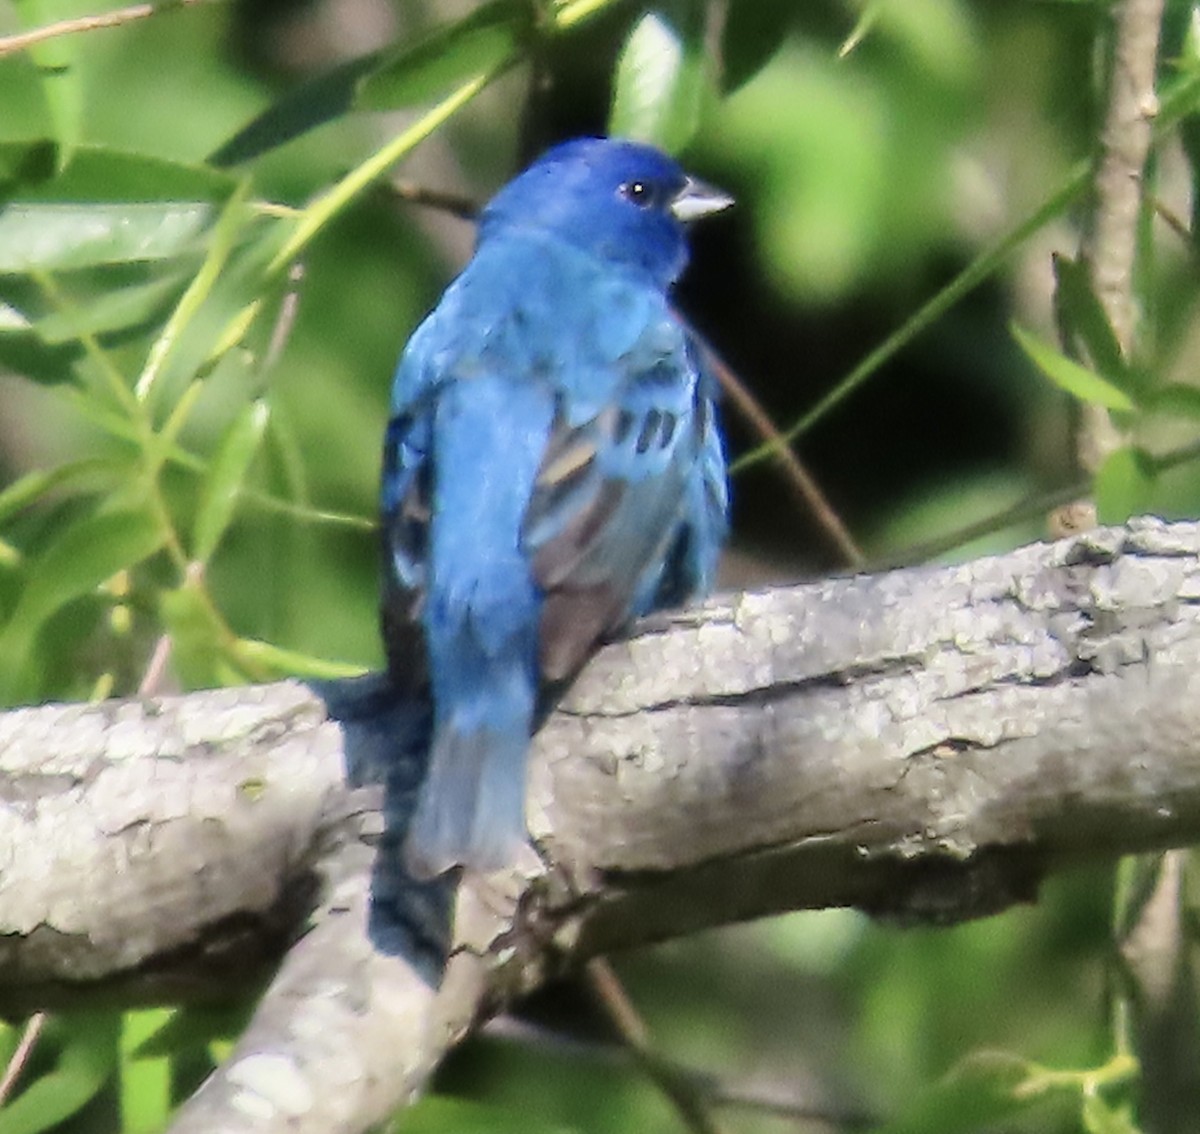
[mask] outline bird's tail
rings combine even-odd
[[[433,878],[459,865],[479,874],[495,871],[513,864],[526,835],[524,812],[526,758],[531,730],[532,704],[525,704],[514,714],[510,703],[505,724],[496,719],[497,714],[485,714],[486,724],[474,712],[470,722],[452,717],[438,728],[431,752],[428,772],[422,785],[405,844],[406,868],[414,878]]]

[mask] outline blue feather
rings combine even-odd
[[[459,866],[483,872],[510,864],[526,835],[523,815],[526,754],[542,695],[571,678],[598,644],[636,616],[709,591],[728,522],[725,462],[715,411],[716,387],[700,344],[669,307],[668,291],[687,261],[684,219],[725,206],[730,199],[689,178],[664,154],[635,143],[584,138],[552,150],[498,193],[482,215],[476,254],[407,345],[396,375],[385,447],[381,500],[384,558],[383,630],[394,678],[410,685],[430,684],[436,712],[430,765],[408,836],[405,853],[413,875],[429,877]]]

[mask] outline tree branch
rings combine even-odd
[[[779,910],[847,905],[906,920],[953,921],[1032,899],[1045,872],[1145,848],[1182,845],[1200,839],[1200,525],[1144,521],[957,567],[913,569],[714,600],[706,606],[649,621],[596,657],[537,738],[530,774],[529,825],[546,859],[508,877],[468,881],[457,896],[455,944],[439,986],[435,943],[445,926],[445,892],[404,882],[393,854],[419,772],[413,725],[371,679],[312,690],[294,683],[135,702],[25,709],[0,716],[0,895],[0,1009],[11,1012],[100,997],[122,1001],[213,997],[255,976],[292,941],[249,1029],[229,1061],[180,1112],[177,1131],[359,1131],[415,1096],[448,1048],[516,995],[595,954]]]

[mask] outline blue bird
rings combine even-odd
[[[384,448],[381,502],[384,560],[383,631],[394,679],[430,684],[435,707],[431,759],[405,843],[406,864],[414,877],[433,877],[459,866],[481,873],[511,865],[523,840],[526,752],[541,715],[601,641],[635,617],[710,591],[727,525],[726,465],[715,414],[716,384],[705,361],[706,349],[673,312],[667,295],[687,262],[686,223],[731,205],[731,197],[686,175],[675,162],[651,147],[622,140],[588,138],[559,144],[501,189],[482,211],[474,256],[410,339],[397,369]]]

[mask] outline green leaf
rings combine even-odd
[[[227,647],[227,640],[222,627],[217,621],[200,585],[196,580],[188,579],[180,588],[162,592],[159,603],[160,615],[173,644],[171,666],[186,688],[199,688],[226,684],[222,659]]]
[[[229,198],[239,183],[228,173],[202,166],[96,145],[80,145],[68,169],[58,172],[47,156],[47,142],[0,142],[0,173],[8,170],[10,181],[4,187],[5,199],[26,203],[129,203],[190,201],[217,204]]]
[[[69,168],[57,175],[44,163],[44,144],[0,142],[0,170],[11,174],[0,210],[0,273],[23,273],[35,268],[55,272],[101,264],[150,262],[201,250],[203,232],[216,216],[216,207],[231,195],[238,184],[225,173],[95,146],[79,146]]]
[[[1081,401],[1119,411],[1132,411],[1137,407],[1128,394],[1118,386],[1064,355],[1053,347],[1037,338],[1014,323],[1011,327],[1012,334],[1024,353],[1046,377],[1061,389]]]
[[[1084,357],[1088,358],[1099,373],[1122,389],[1131,390],[1133,377],[1125,361],[1114,330],[1092,287],[1086,266],[1058,253],[1053,256],[1053,267],[1056,281],[1054,304],[1061,339]]]
[[[48,493],[57,490],[73,492],[83,489],[93,490],[117,483],[127,471],[128,465],[122,461],[105,458],[91,458],[73,462],[69,462],[49,470],[33,470],[0,491],[0,526]]]
[[[199,248],[201,236],[213,218],[214,208],[206,202],[149,202],[114,204],[9,204],[0,211],[0,273],[24,273],[34,269],[55,272],[103,264],[141,262],[164,259]]]
[[[23,333],[29,332],[33,326],[32,322],[19,310],[10,304],[0,301],[0,334],[16,332]]]
[[[151,1033],[144,1036],[133,1051],[135,1058],[161,1058],[191,1049],[204,1049],[215,1039],[234,1039],[244,1031],[253,1009],[253,1003],[246,1002],[219,1006],[188,1005],[170,1010],[162,1024]]]
[[[250,121],[209,156],[208,161],[217,168],[226,168],[249,161],[353,110],[360,80],[378,67],[385,56],[385,52],[377,51],[344,62],[329,72],[299,86]]]
[[[1144,399],[1144,405],[1147,411],[1171,417],[1200,421],[1200,387],[1173,383],[1164,385],[1150,392]]]
[[[146,282],[100,291],[71,311],[55,311],[27,325],[24,331],[35,333],[40,341],[52,347],[77,342],[85,335],[101,336],[157,321],[171,300],[182,289],[184,277],[180,273],[172,272]],[[0,335],[6,329],[0,323]]]
[[[55,1128],[76,1113],[100,1091],[111,1076],[117,1061],[119,1013],[77,1013],[57,1021],[56,1033],[62,1034],[62,1045],[54,1069],[36,1080],[0,1111],[0,1134],[35,1134]]]
[[[268,670],[279,676],[293,676],[332,680],[361,676],[366,671],[363,666],[319,658],[281,647],[256,639],[239,639],[234,647],[238,662],[253,670]]]
[[[0,142],[0,193],[6,196],[22,186],[44,182],[53,177],[58,169],[57,159],[58,147],[52,139],[36,139],[31,141]]]
[[[722,33],[722,86],[724,93],[731,94],[751,79],[768,64],[785,41],[797,13],[792,0],[753,0],[732,4],[729,8]]]
[[[207,250],[203,264],[190,283],[149,351],[146,362],[136,384],[136,395],[141,400],[148,398],[180,336],[211,292],[234,247],[238,237],[249,219],[244,203],[249,184],[245,181],[233,195],[225,207],[207,242]]]
[[[1108,456],[1096,474],[1093,490],[1100,522],[1104,524],[1119,524],[1145,511],[1152,497],[1157,482],[1157,472],[1152,456],[1132,445],[1117,450]]]
[[[218,449],[205,480],[194,526],[192,555],[204,564],[210,559],[230,523],[249,468],[260,446],[269,417],[269,405],[263,401],[257,401],[244,408],[229,428]]]
[[[84,103],[83,82],[77,63],[79,48],[78,37],[58,36],[32,45],[28,51],[41,79],[42,91],[56,135],[56,164],[58,168],[66,168],[81,137]],[[40,27],[76,13],[55,0],[13,0],[24,28]]]
[[[838,53],[840,57],[845,57],[851,54],[863,43],[874,28],[880,17],[881,0],[867,0],[863,7],[853,28],[840,44]]]
[[[122,1134],[156,1134],[165,1129],[171,1110],[171,1062],[166,1056],[148,1054],[143,1050],[144,1044],[168,1023],[173,1013],[170,1008],[153,1008],[124,1013],[120,1047],[120,1101]]]
[[[1140,1134],[1139,1128],[1135,1120],[1132,1105],[1127,1099],[1110,1102],[1097,1092],[1084,1095],[1081,1111],[1082,1125],[1087,1134]]]
[[[82,347],[74,342],[52,346],[44,342],[33,333],[23,335],[17,334],[0,334],[0,368],[29,380],[49,385],[64,383],[75,377],[74,366],[83,353]]]
[[[497,67],[520,50],[532,33],[533,8],[523,0],[492,0],[456,23],[436,30],[415,45],[374,52],[348,61],[291,92],[243,127],[211,155],[210,162],[217,167],[227,167],[251,160],[353,110],[395,109],[435,98],[468,77]]]
[[[389,59],[360,82],[355,104],[356,109],[373,110],[398,109],[438,98],[454,86],[476,75],[495,70],[524,47],[532,32],[533,6],[523,0],[491,0],[454,25],[435,31],[416,45]]]
[[[608,133],[653,143],[670,153],[686,147],[698,127],[706,79],[704,43],[703,9],[695,3],[683,2],[649,11],[637,21],[625,44],[618,61]]]
[[[158,519],[145,510],[101,511],[69,525],[58,539],[27,565],[27,582],[8,623],[0,628],[0,676],[7,685],[23,664],[38,628],[67,603],[92,592],[119,570],[130,568],[157,551],[166,538]]]
[[[432,107],[310,203],[297,218],[286,240],[267,266],[268,276],[282,273],[321,230],[417,145],[442,126],[487,87],[509,65],[506,60],[494,70],[474,76]]]

